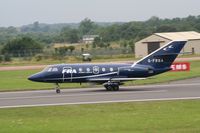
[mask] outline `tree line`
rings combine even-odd
[[[88,18],[86,18],[77,24],[57,24],[53,25],[41,24],[38,22],[34,22],[33,24],[16,28],[18,27],[0,27],[0,49],[1,53],[14,53],[11,51],[27,51],[31,49],[38,49],[42,50],[44,46],[57,42],[62,43],[76,43],[80,41],[84,35],[99,35],[99,38],[96,38],[94,44],[93,42],[93,47],[109,47],[111,42],[115,42],[122,41],[123,45],[130,45],[134,50],[134,42],[146,37],[154,33],[159,32],[167,32],[190,31],[195,31],[200,32],[200,15],[198,16],[189,16],[185,18],[162,19],[154,16],[146,21],[135,21],[124,23],[96,23]],[[29,53],[35,53],[33,50]],[[64,51],[63,49],[59,51]]]
[[[57,24],[53,25],[41,24],[39,22],[35,22],[32,24],[27,26],[23,26],[19,28],[13,27],[4,28],[0,28],[0,44],[5,44],[9,40],[18,37],[24,36],[28,36],[43,43],[49,44],[56,42],[62,42],[75,43],[82,39],[83,35],[95,34],[100,35],[104,42],[118,41],[121,40],[140,39],[145,37],[153,33],[158,32],[166,32],[187,31],[191,31],[191,30],[195,31],[200,32],[200,16],[189,16],[185,18],[162,19],[154,16],[149,19],[150,20],[144,21],[135,21],[124,23],[96,23],[91,20],[87,18],[77,24]]]

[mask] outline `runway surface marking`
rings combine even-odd
[[[189,86],[199,86],[200,84],[200,83],[190,83],[188,84],[169,84],[153,85],[149,85],[133,86],[127,86],[124,88],[138,88],[136,89],[143,88],[147,88],[152,87],[156,88],[163,87],[174,87]],[[44,92],[43,93],[47,91],[51,91],[49,90],[35,90],[33,91],[24,91],[8,92],[0,92],[0,95],[8,94],[12,94],[12,93],[16,94],[20,94],[33,93],[37,93],[42,92],[40,93]],[[103,88],[83,88],[79,89],[64,89],[61,91],[79,91],[88,90],[101,89],[105,89]]]
[[[63,103],[47,104],[43,104],[29,105],[25,105],[9,106],[0,106],[0,109],[7,108],[16,108],[31,107],[38,107],[53,106],[72,105],[76,105],[91,104],[98,104],[113,103],[118,103],[133,102],[141,102],[156,101],[167,101],[182,100],[191,100],[200,99],[200,97],[186,97],[182,98],[164,98],[152,99],[148,99],[132,100],[123,100],[115,101],[117,100],[111,101],[105,101],[89,102],[83,102],[67,103]]]
[[[43,98],[54,98],[67,97],[82,96],[90,96],[105,95],[110,95],[112,94],[117,95],[121,94],[119,95],[124,94],[133,94],[148,93],[155,93],[166,92],[167,90],[149,91],[147,90],[148,91],[133,92],[110,92],[102,93],[98,92],[100,93],[86,94],[72,94],[62,95],[58,94],[50,96],[38,96],[22,97],[18,97],[4,98],[0,98],[0,100],[11,100],[24,99],[28,99]]]
[[[0,93],[0,108],[5,108],[28,107],[45,106],[68,105],[74,105],[89,104],[112,103],[135,102],[159,101],[168,100],[173,100],[196,99],[200,99],[200,78],[193,78],[195,79],[186,80],[164,84],[135,86],[121,87],[120,91],[116,92],[107,92],[103,87],[99,88],[93,88],[71,89],[63,89],[61,94],[56,94],[54,90],[42,90],[34,91],[12,92],[4,92]]]

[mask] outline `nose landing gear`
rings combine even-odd
[[[55,89],[57,94],[58,94],[62,91],[60,91],[60,87],[58,83],[56,83],[56,85]]]

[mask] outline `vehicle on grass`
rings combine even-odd
[[[64,83],[80,83],[89,82],[103,84],[107,91],[119,91],[119,86],[123,84],[123,82],[127,81],[145,79],[149,77],[163,73],[171,70],[171,66],[174,61],[186,43],[188,41],[172,41],[153,52],[145,57],[138,61],[133,64],[119,63],[121,64],[113,64],[109,63],[103,64],[64,64],[52,65],[47,67],[42,71],[29,77],[29,80],[38,82],[55,83],[56,85],[56,92],[60,94],[60,89],[59,84]]]
[[[87,62],[85,61],[91,62],[92,61],[92,57],[91,54],[87,53],[83,54],[82,55],[82,61]]]

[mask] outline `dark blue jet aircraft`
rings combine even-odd
[[[104,64],[65,64],[53,65],[49,66],[42,71],[29,77],[29,80],[38,82],[55,83],[56,85],[56,92],[60,94],[60,90],[59,83],[66,83],[77,82],[75,83],[91,82],[103,84],[107,91],[115,91],[119,90],[119,85],[120,85],[125,81],[144,79],[148,77],[160,74],[171,70],[170,66],[174,61],[184,46],[186,42],[187,41],[173,41],[160,48],[138,61],[133,64],[108,64],[110,63]]]

